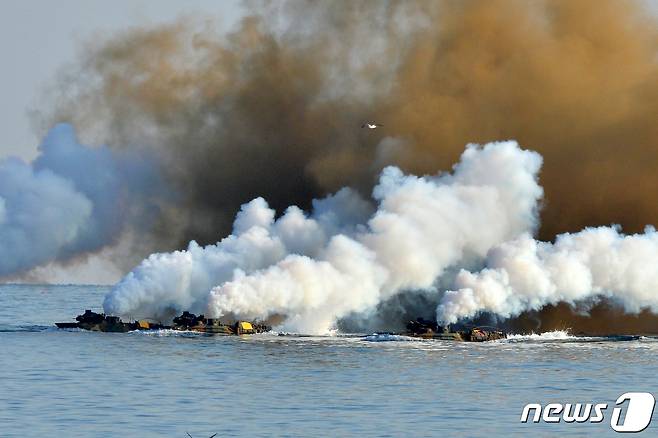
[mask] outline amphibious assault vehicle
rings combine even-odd
[[[122,321],[119,317],[96,313],[88,309],[83,314],[79,315],[75,318],[77,322],[64,322],[56,323],[57,328],[78,328],[91,331],[112,332],[126,332],[136,330],[153,330],[166,328],[163,324],[149,322],[145,320],[126,322]]]
[[[507,336],[505,332],[494,327],[486,327],[484,326],[465,328],[457,330],[452,330],[449,326],[443,327],[433,321],[429,321],[422,318],[419,318],[414,321],[409,321],[405,335],[412,337],[417,337],[427,339],[447,340],[471,342],[480,342],[505,339]]]
[[[76,322],[60,322],[55,324],[59,328],[78,328],[91,331],[112,332],[125,332],[137,330],[153,330],[168,329],[182,331],[193,331],[211,334],[224,335],[240,335],[260,333],[270,331],[271,328],[260,322],[239,320],[231,324],[227,324],[218,319],[207,318],[203,315],[196,315],[187,311],[174,318],[172,325],[165,325],[158,322],[143,320],[124,322],[118,317],[86,310],[83,314],[76,316]],[[401,334],[408,336],[429,339],[474,342],[482,342],[507,338],[506,332],[493,327],[474,327],[452,330],[448,327],[443,327],[434,322],[419,318],[414,321],[410,321],[407,325],[407,331]]]
[[[204,314],[197,316],[185,310],[181,315],[173,319],[173,325],[171,328],[175,330],[188,330],[208,333],[230,335],[238,335],[260,333],[270,331],[271,328],[262,323],[246,321],[237,321],[233,324],[224,324],[218,319],[205,318]]]
[[[76,322],[66,322],[56,323],[57,328],[78,328],[91,331],[112,332],[126,332],[136,330],[153,330],[168,329],[184,331],[195,331],[214,334],[227,335],[238,335],[259,333],[269,331],[270,327],[260,323],[245,321],[237,321],[233,324],[224,324],[218,319],[209,319],[201,315],[197,316],[185,310],[180,316],[173,318],[173,324],[169,326],[144,320],[129,322],[122,321],[119,317],[96,313],[86,309],[85,313],[76,317]]]

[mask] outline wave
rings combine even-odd
[[[369,335],[363,336],[361,339],[365,341],[372,342],[403,342],[418,341],[422,339],[407,336],[387,333],[378,334],[380,333],[374,333]]]
[[[529,341],[534,342],[549,342],[553,341],[570,342],[591,342],[595,341],[618,342],[645,340],[649,340],[653,338],[639,335],[619,335],[589,336],[573,335],[567,330],[556,330],[537,334],[535,333],[521,335],[523,334],[509,334],[506,341],[517,342]]]
[[[159,329],[155,330],[134,330],[127,332],[130,335],[140,335],[156,337],[171,337],[169,336],[190,337],[217,335],[212,333],[208,333],[190,330]]]
[[[555,330],[553,331],[545,332],[537,334],[538,333],[524,334],[509,334],[507,338],[509,340],[534,340],[532,341],[562,340],[585,339],[585,337],[578,337],[571,334],[566,330]]]
[[[0,325],[0,332],[6,333],[21,332],[35,332],[54,331],[58,329],[54,326],[36,325]],[[79,330],[78,328],[74,330]]]

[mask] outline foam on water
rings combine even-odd
[[[160,329],[159,329],[155,330],[134,330],[127,333],[129,334],[140,335],[160,337],[173,336],[185,336],[204,335],[205,333],[195,331],[187,330]]]
[[[537,334],[536,333],[526,334],[509,334],[507,339],[511,340],[520,341],[524,340],[541,341],[568,340],[579,339],[583,339],[572,335],[566,330],[556,330],[554,331],[545,332]]]
[[[573,335],[567,330],[556,330],[537,334],[533,333],[524,335],[518,334],[509,334],[506,341],[511,342],[615,342],[636,341],[646,339],[646,337],[638,335],[618,335],[596,336],[577,336]]]
[[[363,337],[362,340],[370,342],[415,342],[422,341],[422,339],[401,335],[386,333],[380,334],[375,333]]]

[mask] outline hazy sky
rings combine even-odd
[[[0,116],[2,131],[0,138],[0,157],[15,155],[28,159],[33,157],[39,140],[31,129],[27,113],[30,108],[39,107],[38,99],[46,85],[50,84],[61,67],[72,62],[84,42],[97,35],[106,36],[131,26],[170,21],[181,15],[194,14],[205,14],[218,18],[223,25],[230,26],[242,15],[242,4],[235,0],[114,0],[61,0],[55,1],[33,0],[0,0],[0,52],[2,56],[0,88]]]

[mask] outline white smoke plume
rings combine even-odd
[[[290,207],[281,218],[275,221],[275,211],[271,209],[263,198],[257,198],[243,205],[234,222],[233,233],[216,244],[203,247],[192,241],[186,250],[151,255],[121,281],[105,299],[104,306],[106,313],[166,317],[169,313],[184,310],[203,312],[207,306],[208,293],[212,287],[232,279],[237,269],[249,273],[271,266],[292,252],[313,256],[324,246],[328,235],[343,232],[349,233],[359,223],[367,219],[371,207],[350,189],[343,189],[334,195],[314,202],[313,216],[309,219],[298,207]]]
[[[144,200],[155,187],[161,187],[157,174],[147,159],[133,152],[119,153],[102,146],[93,148],[79,144],[72,126],[59,123],[47,134],[39,148],[40,154],[32,164],[15,158],[7,158],[0,161],[0,277],[19,274],[40,265],[55,261],[63,261],[84,253],[97,250],[112,243],[121,236],[127,223],[140,223],[139,218],[144,216],[142,207],[150,204]],[[141,205],[139,214],[125,205]]]
[[[91,216],[92,204],[84,195],[76,191],[72,183],[47,169],[37,170],[17,159],[7,159],[0,162],[0,228],[0,276],[29,268],[55,258],[63,248],[67,248],[78,239]]]
[[[648,226],[643,234],[624,235],[618,227],[587,228],[579,233],[558,235],[554,243],[536,241],[527,233],[516,239],[492,248],[487,257],[487,267],[476,274],[463,270],[456,277],[456,291],[447,291],[437,309],[437,319],[447,324],[488,311],[506,317],[515,316],[526,310],[539,309],[546,305],[561,302],[574,303],[591,298],[608,297],[623,305],[628,312],[638,313],[642,308],[658,309],[658,234],[654,228]]]
[[[430,289],[447,268],[461,265],[465,260],[483,258],[492,247],[536,229],[538,202],[544,194],[536,179],[543,160],[538,153],[521,150],[514,141],[469,146],[452,172],[429,177],[406,176],[396,166],[384,169],[372,195],[378,207],[372,215],[367,203],[347,188],[325,199],[314,201],[313,211],[308,215],[292,206],[276,221],[274,211],[260,198],[245,204],[235,220],[233,234],[216,244],[202,248],[192,242],[187,251],[153,255],[145,260],[106,296],[104,307],[107,313],[138,316],[160,316],[183,310],[205,310],[213,317],[228,315],[244,318],[284,317],[282,328],[303,333],[323,333],[329,331],[340,318],[355,312],[364,312],[396,294],[413,289]]]

